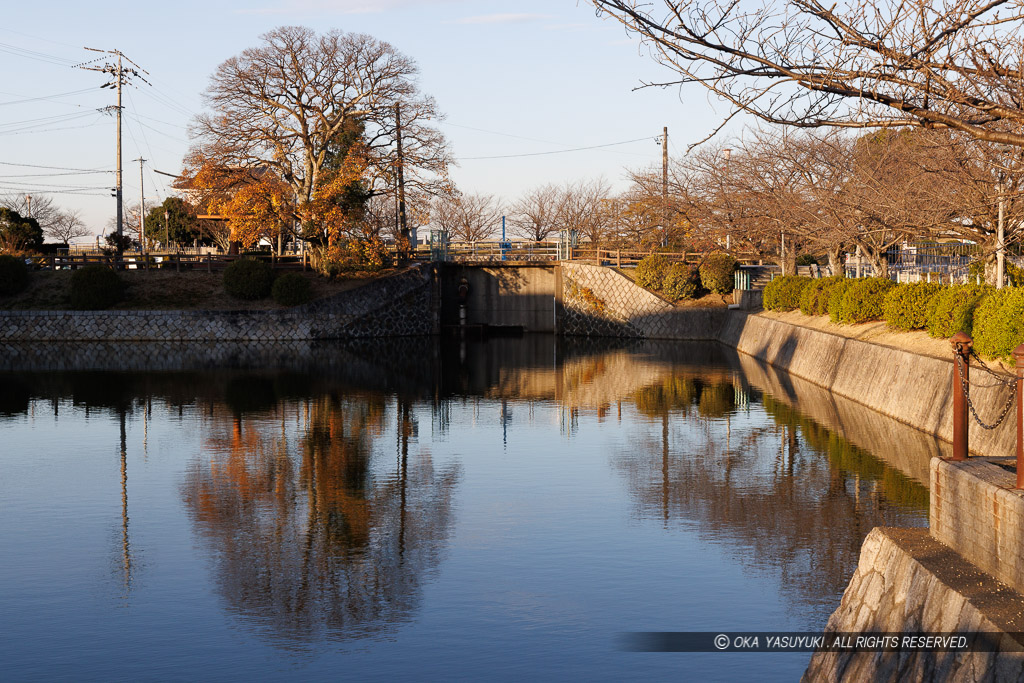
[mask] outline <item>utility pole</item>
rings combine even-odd
[[[398,205],[398,211],[399,229],[401,237],[408,241],[409,237],[409,232],[407,226],[405,199],[404,176],[404,161],[403,154],[400,103],[395,102],[396,128],[397,152]]]
[[[144,256],[146,253],[146,249],[144,225],[145,215],[144,190],[143,165],[146,160],[141,157],[133,161],[139,161],[140,167],[140,215],[139,236],[142,253]]]
[[[662,247],[667,246],[668,240],[669,211],[668,198],[668,131],[667,126],[663,128],[662,147],[662,160],[663,164],[662,173],[662,191],[663,213],[663,232]]]
[[[31,203],[32,197],[29,193],[25,195],[27,206],[27,218],[32,218]]]
[[[116,199],[117,251],[118,258],[122,255],[123,233],[123,200],[122,177],[122,87],[130,78],[136,77],[151,86],[141,74],[147,72],[117,50],[104,50],[86,47],[84,49],[116,56],[117,60],[116,65],[106,61],[102,67],[92,64],[105,58],[99,58],[76,65],[75,67],[109,74],[112,80],[100,87],[115,89],[117,94],[117,104],[113,108],[116,113],[116,186],[113,191]],[[123,67],[123,61],[127,61],[138,69]]]
[[[996,286],[998,290],[1004,288],[1005,274],[1005,230],[1004,226],[1005,212],[1004,182],[1001,173],[999,183],[997,187],[998,191],[998,215],[997,238],[997,259]]]

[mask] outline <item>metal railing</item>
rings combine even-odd
[[[969,421],[971,416],[979,426],[987,430],[995,429],[1006,419],[1016,403],[1017,420],[1016,431],[1016,489],[1024,489],[1024,344],[1018,345],[1012,352],[1016,367],[1016,377],[995,373],[985,365],[973,350],[973,338],[961,331],[950,338],[954,357],[952,382],[953,386],[953,461],[967,460],[969,451],[968,434]],[[975,385],[981,388],[1004,387],[1009,390],[1006,402],[994,422],[986,423],[980,418],[971,397],[970,362],[973,356],[981,368],[990,377],[991,385]]]
[[[91,253],[59,254],[30,257],[25,260],[31,267],[42,270],[74,270],[88,265],[101,264],[120,270],[148,270],[171,269],[178,271],[202,269],[210,272],[222,270],[230,263],[240,258],[240,256],[219,254],[174,252],[148,253],[144,255],[140,253],[125,252],[120,257],[99,252]],[[308,262],[304,256],[269,256],[262,259],[272,263],[274,267],[288,269],[304,269],[308,267]]]

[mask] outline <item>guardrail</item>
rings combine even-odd
[[[667,252],[621,248],[609,248],[585,246],[570,247],[566,244],[553,241],[482,241],[446,243],[440,251],[428,245],[419,245],[405,254],[400,254],[396,245],[389,245],[389,251],[397,256],[427,262],[435,260],[463,263],[530,262],[549,262],[562,260],[585,261],[613,267],[634,267],[644,258],[653,254],[660,254],[671,260],[696,265],[706,256],[706,252]],[[101,263],[128,270],[160,268],[204,267],[209,270],[221,269],[241,256],[215,253],[203,248],[160,252],[124,252],[120,258],[81,247],[70,252],[35,257],[31,260],[37,267],[50,270],[73,269],[92,263]],[[293,254],[282,256],[272,254],[256,256],[284,268],[292,266],[308,267],[310,258],[305,254]],[[739,254],[737,259],[742,263],[757,262],[757,257]]]
[[[234,255],[170,252],[172,253],[150,253],[145,255],[126,253],[119,257],[100,253],[62,254],[31,257],[27,260],[33,267],[44,270],[73,270],[94,264],[101,264],[121,270],[144,270],[173,269],[177,271],[202,269],[211,272],[224,269],[230,263],[241,257]],[[308,263],[304,256],[262,257],[278,268],[291,269],[307,269]]]

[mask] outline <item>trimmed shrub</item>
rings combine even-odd
[[[27,288],[29,277],[28,270],[23,259],[8,255],[0,255],[0,296],[6,296],[16,294]]]
[[[664,284],[664,278],[671,264],[670,260],[666,256],[659,254],[650,254],[642,259],[638,264],[636,268],[635,279],[636,284],[642,287],[655,290],[661,290]]]
[[[942,285],[936,283],[919,282],[910,284],[899,285],[888,292],[883,303],[882,313],[888,327],[892,329],[907,331],[926,328],[928,320],[929,304],[943,289]]]
[[[298,273],[284,273],[274,281],[271,292],[273,300],[277,303],[284,306],[295,306],[307,303],[312,297],[312,288],[309,279]]]
[[[949,337],[961,331],[971,335],[973,324],[973,313],[980,299],[993,288],[986,285],[954,285],[946,288],[934,298],[929,308],[930,312],[927,328],[930,335],[934,337]]]
[[[840,308],[844,298],[849,289],[853,287],[859,280],[854,278],[841,278],[829,291],[828,308],[827,308],[831,323],[837,323],[841,322],[840,315]]]
[[[974,347],[979,354],[990,357],[998,357],[1012,362],[1012,352],[1019,344],[1024,343],[1024,289],[1014,287],[990,292],[984,296],[974,311],[973,325]]]
[[[839,305],[839,321],[845,323],[852,324],[881,319],[883,315],[883,303],[887,293],[896,286],[894,282],[886,278],[871,277],[858,280],[846,291]]]
[[[688,266],[684,263],[677,262],[671,265],[664,276],[663,285],[663,293],[670,299],[694,298],[698,291],[700,282],[700,277],[697,267]]]
[[[763,306],[766,310],[787,311],[799,308],[804,289],[814,281],[810,278],[799,276],[781,276],[771,281],[765,288],[763,294]]]
[[[1020,287],[1024,286],[1024,268],[1020,268],[1006,260],[1005,267],[1009,285],[1013,287]]]
[[[734,288],[734,278],[733,274],[737,266],[736,259],[725,253],[714,253],[707,256],[699,267],[700,280],[703,287],[712,292],[720,294],[726,294],[732,292]]]
[[[824,315],[828,313],[828,303],[832,288],[844,279],[844,276],[834,276],[834,277],[814,279],[804,289],[800,299],[800,311],[806,315]]]
[[[104,310],[115,304],[123,298],[125,285],[116,271],[104,265],[94,264],[75,270],[72,274],[70,280],[70,304],[73,309],[80,310]]]
[[[271,267],[265,262],[252,259],[240,259],[231,263],[225,270],[223,278],[223,284],[226,292],[232,297],[245,300],[255,300],[264,298],[270,294],[273,281],[273,273]]]

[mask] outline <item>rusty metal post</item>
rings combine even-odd
[[[1024,490],[1024,343],[1016,347],[1013,352],[1017,375],[1016,387],[1017,391],[1016,401],[1017,405],[1016,463],[1016,488]]]
[[[962,331],[957,333],[950,339],[955,356],[953,367],[952,387],[953,393],[953,453],[952,460],[957,461],[967,460],[968,455],[968,413],[967,398],[965,394],[965,386],[969,389],[969,368],[970,352],[973,345],[973,339]],[[957,357],[962,361],[957,363]],[[962,377],[960,372],[962,367]]]

